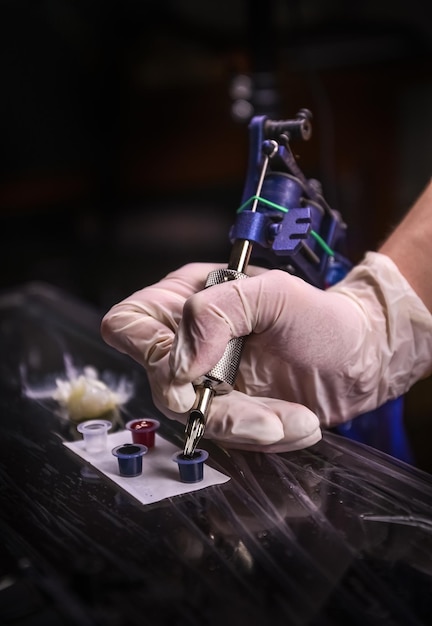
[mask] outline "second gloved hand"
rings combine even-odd
[[[429,312],[390,259],[382,254],[370,253],[338,286],[324,292],[282,271],[249,267],[250,279],[229,282],[201,291],[207,275],[214,266],[199,264],[188,265],[172,273],[157,284],[143,289],[112,308],[103,319],[102,334],[107,342],[136,359],[146,369],[156,406],[167,416],[185,421],[195,398],[193,384],[219,361],[230,338],[248,335],[243,352],[235,392],[214,398],[205,435],[230,446],[274,451],[302,448],[317,442],[321,436],[320,426],[336,425],[404,393],[418,380],[431,372],[432,354],[432,320]]]

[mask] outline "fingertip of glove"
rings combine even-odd
[[[311,410],[302,405],[289,403],[273,399],[244,399],[241,394],[234,396],[234,391],[230,397],[222,396],[215,399],[213,406],[213,412],[208,422],[207,435],[219,441],[224,441],[227,447],[250,449],[272,452],[294,450],[311,446],[318,442],[322,436],[319,419]]]
[[[190,410],[195,400],[195,392],[193,387],[191,384],[183,385],[176,385],[172,384],[166,391],[165,396],[165,403],[170,410],[179,413],[185,413]]]
[[[320,426],[313,431],[305,435],[298,439],[290,441],[284,449],[284,451],[290,451],[299,450],[310,447],[318,443],[322,438],[322,432]]]
[[[322,437],[321,429],[319,420],[316,414],[306,407],[298,404],[286,404],[281,418],[283,425],[285,439],[290,441],[294,444],[295,442],[308,441],[315,443],[319,441]],[[311,442],[307,445],[313,445]]]

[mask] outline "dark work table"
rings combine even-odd
[[[50,285],[31,284],[0,294],[0,430],[2,450],[0,457],[0,624],[19,626],[118,626],[141,625],[204,626],[222,625],[347,626],[425,626],[432,623],[432,476],[366,446],[327,431],[320,443],[306,450],[280,454],[263,454],[223,449],[206,440],[202,445],[209,453],[208,464],[231,477],[227,482],[144,506],[64,446],[62,441],[76,438],[76,426],[59,414],[58,405],[54,400],[29,398],[23,386],[43,388],[65,373],[65,355],[79,367],[90,365],[116,379],[124,377],[133,382],[134,394],[120,413],[121,426],[131,415],[157,417],[161,422],[160,435],[181,447],[184,427],[163,417],[153,405],[144,371],[135,362],[105,345],[99,335],[100,314]]]

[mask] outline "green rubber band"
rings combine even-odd
[[[315,230],[311,230],[311,234],[322,248],[331,256],[334,256],[335,254],[334,252]]]
[[[237,209],[237,213],[239,213],[243,211],[246,206],[255,200],[257,200],[262,203],[266,205],[286,213],[289,212],[287,211],[289,210],[282,206],[272,202],[264,198],[262,198],[258,196],[253,196],[244,203]]]

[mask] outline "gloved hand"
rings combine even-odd
[[[418,380],[432,372],[432,316],[389,257],[379,253],[368,253],[363,261],[351,271],[343,281],[327,291],[320,290],[282,271],[248,267],[249,279],[218,284],[202,291],[207,275],[216,266],[207,264],[190,264],[172,273],[158,283],[137,292],[112,308],[103,319],[101,329],[105,341],[142,364],[147,372],[155,405],[169,417],[185,422],[195,398],[193,383],[219,362],[229,338],[247,335],[234,392],[213,399],[205,435],[231,447],[272,451],[291,450],[310,446],[321,438],[321,426],[332,426],[372,409],[404,393]]]

